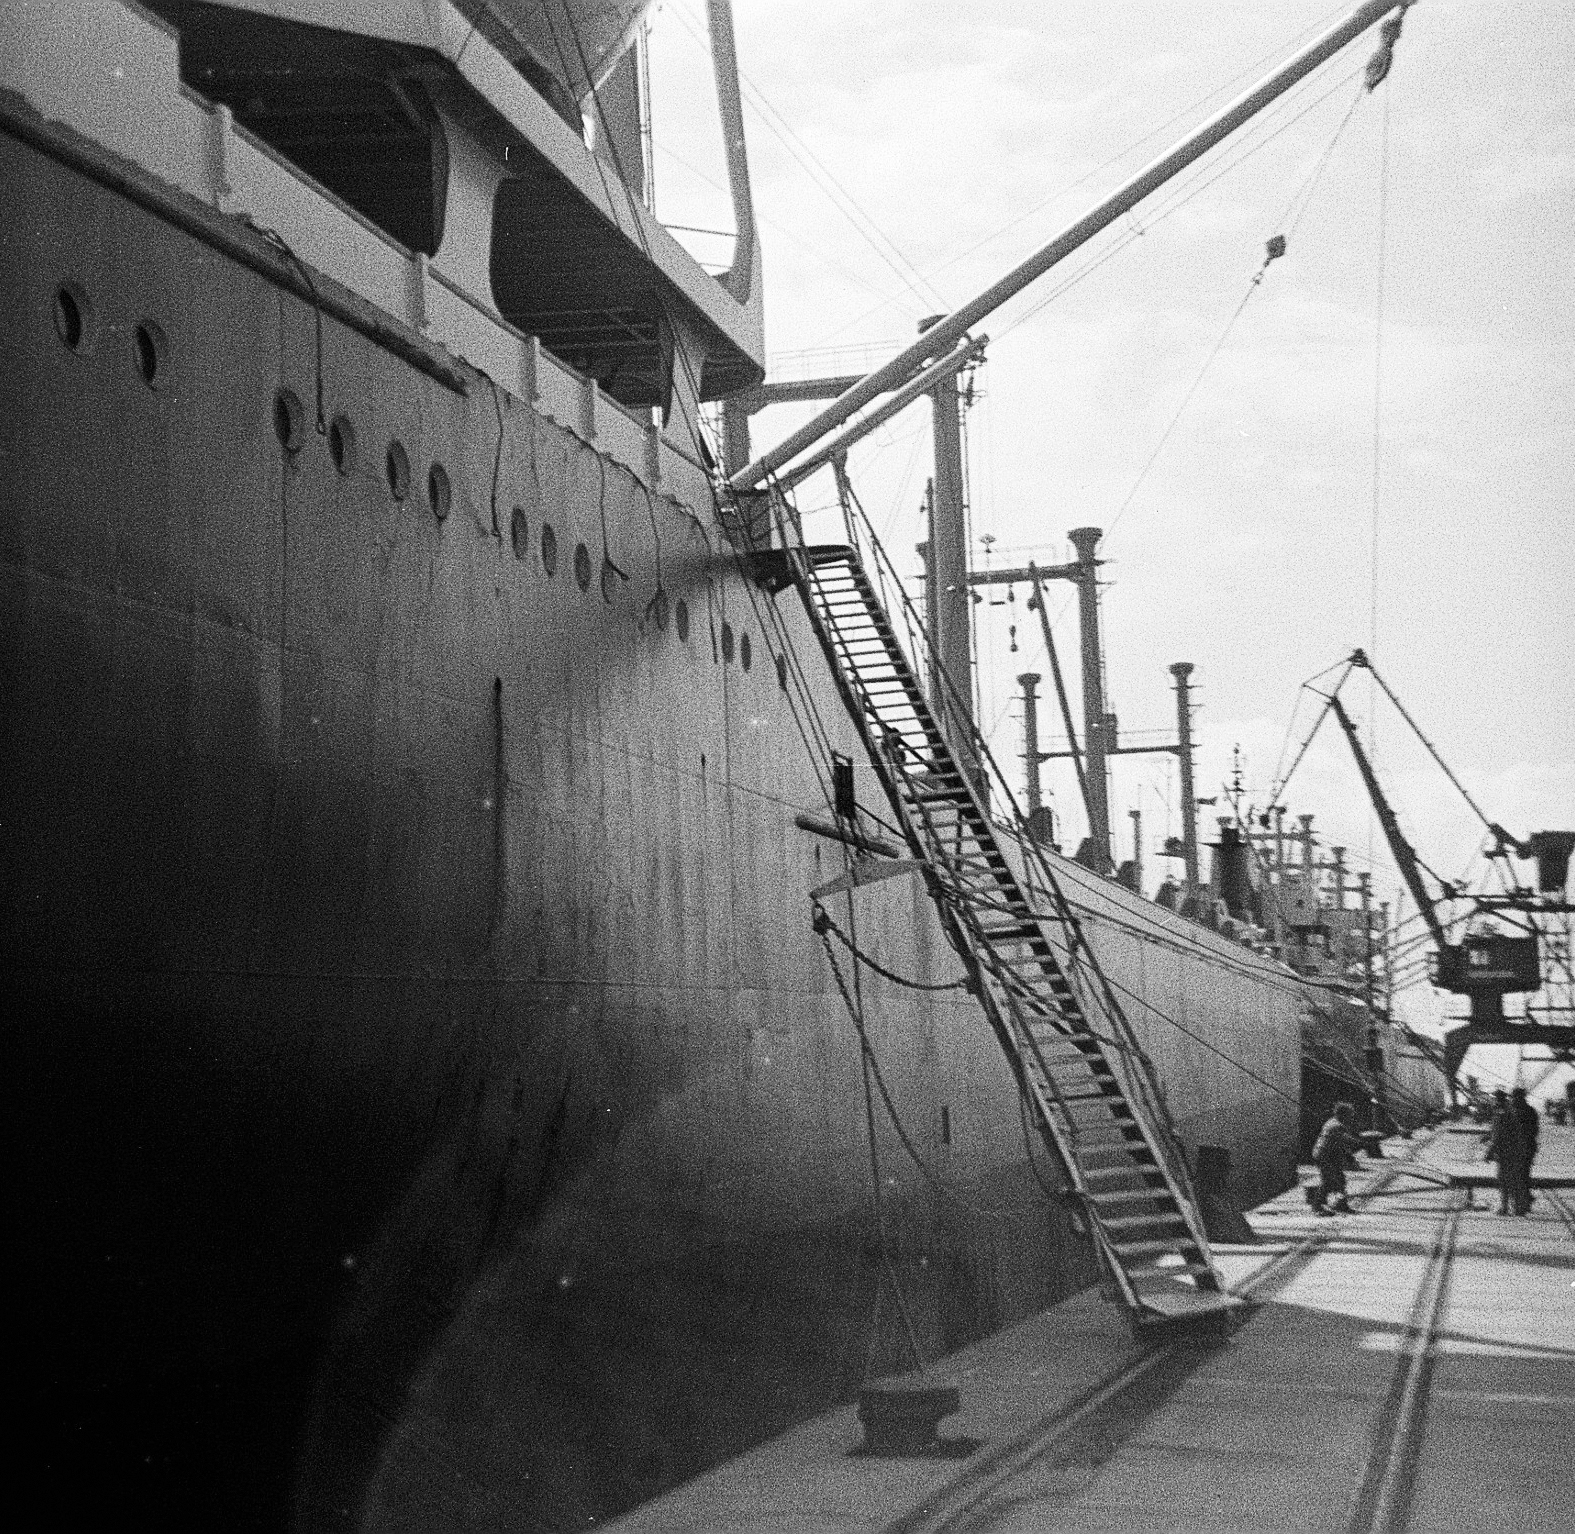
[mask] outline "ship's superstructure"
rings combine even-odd
[[[1307,983],[1309,1002],[1304,1025],[1301,1122],[1303,1149],[1307,1152],[1334,1103],[1345,1098],[1366,1104],[1374,1128],[1417,1124],[1444,1104],[1444,1080],[1437,1043],[1408,1029],[1393,1013],[1395,931],[1388,902],[1373,900],[1371,874],[1351,870],[1345,846],[1326,845],[1317,834],[1313,814],[1291,815],[1282,803],[1263,815],[1237,813],[1219,819],[1208,902],[1202,914],[1224,934],[1278,958]]]
[[[1018,996],[998,972],[988,1021],[977,970],[932,887],[938,863],[863,883],[853,854],[888,862],[871,728],[817,612],[769,567],[803,548],[756,547],[749,503],[719,491],[697,410],[762,378],[761,286],[726,3],[709,6],[738,236],[731,270],[712,278],[659,225],[644,193],[636,5],[88,0],[10,7],[0,21],[3,546],[4,949],[24,1393],[50,1500],[126,1527],[475,1528],[573,1526],[629,1506],[892,1369],[935,1358],[1112,1271],[1109,1232],[1165,1219],[1174,1253],[1206,1274],[1206,1246],[1178,1192],[1205,1159],[1250,1201],[1292,1179],[1306,988],[1272,951],[1244,946],[1047,849],[1017,847],[965,790],[902,773],[917,814],[949,813],[1020,926],[1057,923],[1032,955],[1042,1004],[1073,934],[1131,1035],[1074,1050],[1098,1094],[1140,1054],[1152,1096],[1116,1170],[1135,1215],[1103,1210],[1039,1134],[1056,1092],[999,1043]],[[811,892],[839,881],[860,997],[856,1027],[812,918]],[[849,816],[822,777],[832,757],[851,765]]]

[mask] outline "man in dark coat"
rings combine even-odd
[[[1499,1088],[1494,1095],[1494,1113],[1484,1159],[1495,1162],[1500,1199],[1499,1214],[1521,1214],[1522,1187],[1527,1178],[1524,1124],[1505,1092]]]
[[[1332,1216],[1335,1212],[1352,1213],[1346,1197],[1345,1169],[1348,1163],[1352,1163],[1361,1142],[1350,1127],[1354,1114],[1353,1106],[1348,1102],[1336,1103],[1333,1114],[1324,1124],[1315,1143],[1312,1155],[1320,1175],[1320,1183],[1314,1195],[1314,1212],[1321,1216]]]
[[[1531,1169],[1538,1147],[1540,1121],[1538,1113],[1530,1104],[1524,1089],[1517,1087],[1511,1094],[1511,1107],[1521,1125],[1523,1146],[1521,1166],[1517,1182],[1516,1213],[1523,1215],[1528,1214],[1533,1201],[1530,1186]]]

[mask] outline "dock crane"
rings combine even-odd
[[[1530,912],[1566,913],[1573,909],[1563,898],[1575,832],[1539,832],[1522,842],[1483,814],[1361,649],[1354,651],[1297,757],[1299,762],[1325,713],[1333,713],[1347,739],[1390,851],[1434,944],[1431,982],[1440,989],[1470,998],[1470,1020],[1446,1034],[1441,1065],[1452,1092],[1465,1053],[1474,1044],[1504,1043],[1548,1046],[1556,1060],[1575,1059],[1575,1027],[1512,1021],[1505,1018],[1503,999],[1506,994],[1538,992],[1542,985],[1538,932]],[[1468,931],[1459,941],[1452,941],[1437,908],[1441,902],[1461,898],[1463,892],[1441,878],[1436,898],[1422,879],[1422,861],[1403,833],[1338,692],[1354,668],[1368,671],[1496,839],[1492,855],[1537,860],[1539,900],[1521,889],[1504,896],[1471,896],[1479,913],[1518,912],[1528,917],[1519,935],[1491,930]],[[1277,799],[1290,772],[1274,791]]]

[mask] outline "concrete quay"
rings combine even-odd
[[[1250,1302],[1228,1340],[1134,1335],[1122,1310],[1091,1291],[932,1365],[923,1380],[959,1386],[962,1407],[942,1424],[942,1444],[922,1458],[865,1457],[855,1405],[821,1415],[624,1517],[619,1530],[780,1530],[784,1531],[1271,1530],[1572,1530],[1575,1522],[1575,1193],[1543,1186],[1528,1217],[1497,1216],[1495,1194],[1468,1207],[1465,1187],[1483,1171],[1481,1134],[1453,1126],[1410,1141],[1387,1141],[1385,1156],[1351,1177],[1355,1215],[1315,1219],[1297,1188],[1248,1213],[1254,1243],[1214,1248],[1233,1290]],[[1575,1179],[1575,1130],[1546,1125],[1535,1173],[1555,1184]]]

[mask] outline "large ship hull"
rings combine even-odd
[[[853,1390],[868,1374],[935,1357],[1096,1280],[1096,1262],[1059,1197],[1060,1171],[1030,1155],[1015,1081],[972,999],[862,976],[872,1044],[918,1166],[866,1089],[857,1039],[809,918],[808,891],[844,868],[844,848],[795,825],[825,800],[775,659],[790,650],[833,742],[856,757],[860,746],[791,589],[773,597],[752,581],[709,506],[648,485],[597,448],[593,424],[556,419],[466,366],[420,367],[421,336],[359,330],[268,274],[268,242],[241,230],[254,261],[126,191],[116,166],[24,119],[0,140],[5,359],[0,416],[6,1006],[23,1355],[53,1495],[168,1526],[563,1527],[612,1514]],[[1293,1177],[1302,993],[1287,970],[1056,860],[1155,1063],[1184,1145],[1228,1148],[1238,1197],[1264,1197]],[[892,972],[932,986],[960,977],[921,882],[908,877],[856,895],[858,940]],[[299,445],[282,445],[281,389],[303,406]],[[384,471],[394,440],[411,464],[403,500]],[[434,465],[451,487],[446,518],[428,502]],[[318,393],[345,450],[316,425]],[[74,346],[63,291],[84,325]]]

